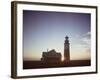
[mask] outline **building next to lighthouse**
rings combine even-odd
[[[56,52],[53,48],[52,50],[45,52],[42,53],[42,56],[41,61],[45,63],[53,64],[57,63],[56,64],[61,62],[61,53],[60,52]]]
[[[57,52],[53,49],[49,51],[47,49],[47,52],[43,52],[42,55],[41,61],[44,63],[54,64],[57,63],[61,63],[61,57],[62,57],[60,52]],[[70,47],[69,40],[68,36],[65,37],[64,46],[64,63],[68,63],[70,60]]]

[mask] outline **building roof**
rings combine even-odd
[[[47,52],[43,52],[42,56],[45,57],[61,57],[61,53],[57,52],[53,49]]]

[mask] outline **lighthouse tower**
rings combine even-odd
[[[68,38],[68,36],[65,37],[64,48],[64,62],[67,62],[65,63],[69,62],[70,58],[70,46]]]

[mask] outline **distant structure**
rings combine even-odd
[[[41,61],[44,63],[50,63],[48,64],[52,63],[50,64],[57,63],[61,62],[61,53],[57,52],[53,49],[49,51],[47,49],[47,52],[43,52],[42,55]]]
[[[51,64],[57,63],[61,63],[61,53],[57,52],[53,49],[49,51],[48,50],[47,48],[47,52],[43,52],[42,55],[41,61],[44,63],[48,63],[46,64],[50,63],[48,64],[52,63]],[[69,62],[70,60],[70,44],[69,43],[68,36],[65,37],[64,48],[64,62],[65,64]]]
[[[70,46],[68,38],[68,36],[65,37],[64,48],[64,62],[69,62],[70,60]]]

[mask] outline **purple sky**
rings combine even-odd
[[[90,34],[91,30],[90,27],[91,21],[90,23],[91,17],[91,15],[90,14],[82,13],[77,13],[63,12],[39,11],[32,11],[24,10],[23,13],[23,48],[24,60],[39,60],[41,57],[42,52],[48,50],[46,49],[52,50],[50,49],[54,49],[58,52],[61,52],[63,56],[64,44],[64,40],[66,35],[70,36],[69,37],[70,43],[70,52],[71,58],[72,60],[81,59],[90,59]]]

